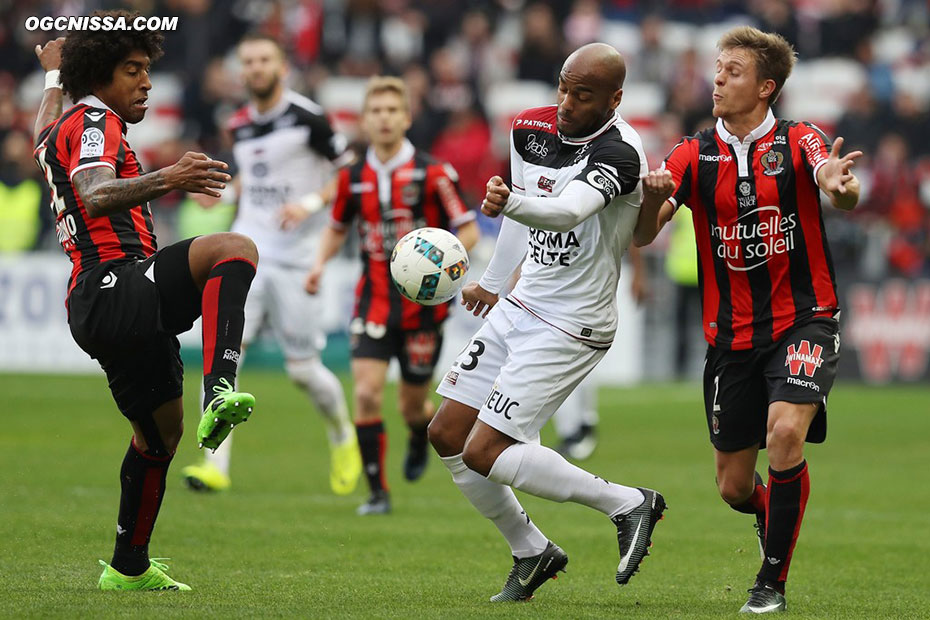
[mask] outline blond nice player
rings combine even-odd
[[[477,314],[492,305],[486,321],[454,363],[437,390],[445,398],[429,429],[430,439],[461,491],[483,515],[496,525],[510,545],[515,563],[503,588],[491,601],[523,601],[567,564],[568,556],[529,520],[510,487],[557,502],[573,501],[603,512],[615,524],[621,557],[615,580],[627,584],[646,552],[654,526],[666,508],[664,498],[656,491],[617,485],[572,465],[553,450],[539,444],[539,430],[610,348],[617,325],[616,293],[621,255],[630,243],[643,199],[661,204],[671,192],[670,186],[644,196],[639,179],[649,171],[639,136],[617,113],[626,71],[623,58],[611,45],[589,44],[572,53],[564,63],[558,84],[558,105],[527,110],[516,116],[511,133],[512,193],[498,176],[491,179],[482,209],[487,216],[505,215],[493,258],[481,281],[463,288],[463,303]],[[521,277],[513,291],[499,304],[497,295],[523,258]]]
[[[353,491],[361,474],[361,458],[340,380],[319,359],[327,340],[316,319],[321,313],[320,301],[303,292],[303,281],[328,218],[322,207],[334,196],[335,186],[330,181],[337,167],[352,159],[342,136],[334,133],[321,106],[285,87],[287,64],[284,51],[273,37],[262,34],[248,34],[240,41],[237,50],[249,103],[232,116],[228,126],[234,141],[233,151],[239,173],[234,182],[239,188],[237,215],[231,230],[253,237],[263,259],[246,305],[242,355],[267,322],[284,354],[286,372],[321,416],[326,427],[331,453],[330,487],[342,496]],[[231,437],[214,453],[206,453],[204,461],[182,469],[185,482],[193,490],[223,490],[230,486]]]

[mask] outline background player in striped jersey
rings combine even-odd
[[[334,183],[328,183],[337,167],[352,159],[342,136],[334,133],[320,105],[285,87],[287,65],[284,51],[272,36],[250,33],[239,42],[238,55],[250,101],[231,118],[230,125],[238,174],[233,183],[239,188],[237,215],[231,229],[253,238],[263,259],[245,307],[244,349],[267,322],[284,353],[286,373],[320,412],[326,425],[331,454],[330,484],[333,491],[341,495],[352,493],[361,474],[361,460],[341,383],[319,358],[327,338],[313,318],[321,313],[320,302],[303,291],[303,281],[328,218],[321,210],[334,194]],[[189,487],[196,490],[222,490],[230,486],[229,470],[232,441],[228,439],[216,453],[207,453],[203,463],[188,466],[181,471]]]
[[[613,342],[617,326],[616,294],[621,257],[632,237],[642,200],[664,203],[670,192],[643,195],[639,180],[649,170],[639,135],[618,113],[626,71],[623,58],[611,45],[590,44],[577,49],[564,63],[559,78],[558,105],[526,110],[516,116],[511,133],[512,193],[499,176],[490,178],[482,211],[490,216],[505,215],[491,263],[479,282],[465,285],[462,302],[477,315],[492,305],[486,321],[443,379],[437,391],[445,398],[429,429],[430,439],[459,488],[479,512],[495,524],[509,543],[514,563],[505,585],[492,601],[524,601],[567,564],[568,556],[530,521],[510,487],[557,502],[573,501],[605,513],[616,527],[620,558],[615,580],[623,586],[630,580],[646,553],[655,526],[665,508],[664,498],[656,491],[615,484],[572,465],[553,450],[539,444],[539,430],[601,359]],[[522,260],[521,275],[513,291],[499,304],[498,294]]]
[[[339,172],[337,194],[329,227],[324,232],[314,267],[307,276],[306,291],[316,294],[327,262],[340,250],[349,232],[349,226],[356,220],[361,242],[363,273],[356,289],[356,308],[350,328],[355,401],[355,422],[365,470],[371,491],[370,499],[358,509],[359,514],[381,514],[391,511],[390,498],[383,465],[387,446],[381,412],[382,396],[390,359],[395,356],[400,364],[399,408],[411,432],[403,471],[407,480],[419,479],[427,463],[427,426],[433,414],[433,406],[427,399],[429,385],[442,343],[442,328],[452,302],[435,306],[420,306],[402,297],[390,279],[389,262],[395,243],[409,231],[426,226],[454,230],[467,250],[474,246],[480,236],[474,213],[465,207],[456,188],[457,174],[448,164],[441,164],[415,148],[404,136],[411,123],[406,86],[398,77],[376,77],[369,82],[363,105],[362,128],[371,144],[364,159]]]
[[[804,441],[823,442],[826,432],[826,400],[834,379],[839,355],[839,312],[834,272],[820,211],[820,191],[825,192],[835,207],[850,211],[858,202],[859,182],[849,169],[862,153],[858,150],[841,157],[842,137],[831,146],[821,131],[811,124],[774,118],[770,105],[776,100],[795,62],[795,52],[782,37],[744,26],[727,32],[720,40],[714,78],[713,111],[717,126],[685,139],[669,154],[663,170],[648,173],[646,187],[676,186],[673,196],[659,208],[643,209],[636,231],[636,244],[648,244],[681,204],[691,208],[698,249],[705,336],[710,344],[705,363],[704,396],[709,435],[715,450],[717,481],[721,497],[736,510],[756,515],[763,547],[762,565],[743,611],[759,613],[785,610],[784,587],[811,485],[803,453]],[[755,470],[759,447],[767,447],[770,468],[767,487]]]
[[[150,63],[162,55],[160,34],[148,31],[72,31],[62,45],[59,39],[36,51],[44,68],[49,72],[37,123],[35,157],[49,184],[61,243],[73,264],[66,302],[70,329],[77,344],[104,368],[116,404],[133,428],[133,436],[120,470],[121,494],[114,554],[98,580],[104,590],[190,590],[166,575],[166,565],[149,561],[148,545],[164,494],[166,473],[182,434],[182,366],[176,334],[189,330],[198,316],[203,316],[204,398],[205,415],[197,431],[202,445],[216,449],[234,424],[246,420],[255,401],[250,394],[234,392],[243,322],[243,308],[258,258],[254,243],[242,234],[224,233],[195,238],[157,249],[148,201],[175,189],[217,196],[229,180],[226,164],[199,153],[186,153],[176,164],[145,175],[125,136],[129,124],[141,122],[147,109]],[[62,115],[62,91],[77,103]],[[98,12],[93,15],[138,16],[124,11]],[[60,87],[55,78],[60,64]]]

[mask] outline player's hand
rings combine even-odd
[[[845,194],[849,191],[858,190],[858,179],[852,174],[851,169],[857,159],[863,155],[862,151],[856,150],[840,158],[840,152],[844,142],[844,138],[838,137],[833,144],[832,148],[826,163],[818,170],[818,181],[821,188],[826,192],[832,194]]]
[[[47,42],[44,46],[36,45],[35,52],[44,71],[56,70],[60,68],[61,62],[61,50],[65,40],[64,36]]]
[[[315,295],[320,291],[320,284],[324,270],[324,267],[320,265],[314,265],[308,274],[305,281],[305,290],[308,294]]]
[[[278,216],[282,230],[291,230],[295,228],[307,218],[311,214],[301,204],[293,203],[286,203],[280,208]]]
[[[510,190],[500,176],[494,176],[487,182],[487,192],[481,208],[482,213],[489,217],[497,217],[506,205],[510,194]]]
[[[484,319],[498,301],[499,295],[491,293],[479,286],[477,282],[470,282],[464,286],[461,292],[462,301],[460,302],[475,316],[480,316]]]
[[[217,198],[221,198],[221,192],[231,179],[230,175],[214,169],[227,170],[228,166],[225,162],[213,160],[203,153],[187,152],[178,162],[173,165],[163,169],[167,184],[173,189],[182,190],[192,193],[198,193]]]
[[[642,179],[643,190],[644,194],[643,201],[644,203],[648,202],[660,206],[671,197],[675,189],[675,184],[671,174],[668,170],[660,169],[648,172]]]

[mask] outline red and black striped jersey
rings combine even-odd
[[[359,234],[363,272],[356,288],[355,316],[369,324],[411,330],[439,325],[448,315],[450,303],[433,306],[421,306],[402,297],[391,281],[389,262],[395,243],[408,232],[423,227],[436,227],[451,230],[475,219],[475,213],[464,205],[457,188],[457,174],[451,166],[437,162],[405,140],[400,152],[388,162],[381,163],[370,149],[365,159],[340,170],[337,194],[333,209],[331,226],[343,231],[356,219]]]
[[[51,207],[55,214],[58,239],[73,265],[69,289],[69,295],[81,273],[100,263],[122,259],[143,259],[153,254],[157,247],[150,207],[147,203],[109,216],[90,218],[72,183],[73,175],[81,170],[99,166],[107,166],[114,170],[117,178],[139,177],[143,171],[125,136],[126,123],[96,97],[90,96],[80,101],[40,133],[34,156],[44,174],[51,190]]]
[[[765,121],[741,141],[727,131],[720,119],[716,125],[681,141],[666,158],[665,167],[671,172],[677,187],[672,199],[673,204],[691,208],[697,243],[705,338],[712,346],[742,351],[775,342],[789,329],[816,316],[832,316],[838,309],[835,273],[822,219],[816,173],[829,157],[830,142],[815,125],[775,118],[770,110]]]

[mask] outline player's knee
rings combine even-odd
[[[462,453],[464,446],[464,440],[452,425],[442,415],[438,414],[430,421],[428,428],[428,437],[431,444],[440,456],[452,456]]]
[[[475,442],[466,442],[462,455],[463,461],[468,468],[485,476],[489,474],[490,470],[494,462],[488,463],[485,450],[480,446],[476,445]]]
[[[798,420],[789,418],[785,419],[780,419],[771,424],[767,434],[767,445],[770,452],[774,449],[775,451],[782,452],[795,450],[803,446],[806,433],[806,427]]]
[[[259,257],[257,248],[253,240],[249,237],[240,233],[231,232],[223,234],[222,249],[227,258],[243,258],[257,264]]]
[[[357,409],[356,416],[362,420],[375,418],[380,416],[383,396],[382,391],[373,387],[362,384],[357,384],[355,390],[355,397]]]
[[[727,503],[731,505],[740,505],[747,501],[754,491],[754,478],[749,478],[745,480],[723,477],[718,480],[718,490],[722,499]]]

